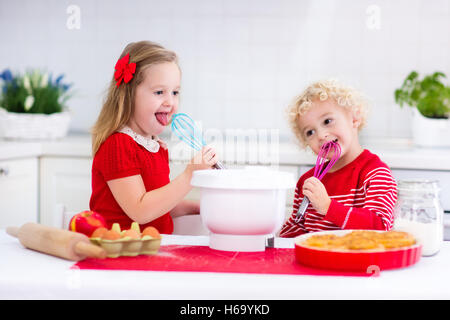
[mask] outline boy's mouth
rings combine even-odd
[[[331,142],[338,143],[338,139],[336,137],[336,139],[325,142],[322,146],[321,144],[321,148],[325,146],[326,144]]]
[[[154,114],[157,120],[161,125],[166,126],[169,122],[169,113],[167,112],[158,112]]]

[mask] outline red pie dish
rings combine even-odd
[[[343,230],[336,231],[325,231],[305,234],[295,238],[295,254],[297,262],[307,266],[325,269],[374,272],[382,270],[400,268],[410,266],[420,261],[422,245],[415,243],[415,239],[409,234],[392,231]],[[397,241],[395,237],[402,237],[398,242],[392,242],[391,239]],[[329,241],[322,243],[319,241]]]

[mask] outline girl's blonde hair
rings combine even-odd
[[[307,143],[299,127],[299,118],[309,110],[313,105],[313,101],[317,99],[321,101],[332,99],[340,106],[347,108],[360,120],[360,124],[358,130],[361,130],[366,123],[369,106],[368,102],[360,92],[349,86],[344,85],[333,79],[314,82],[310,85],[298,96],[297,96],[289,106],[287,110],[288,118],[290,126],[296,137],[302,146],[306,147]]]
[[[148,41],[132,42],[126,46],[120,56],[122,59],[128,52],[130,56],[129,63],[136,63],[136,68],[133,79],[129,83],[122,82],[117,88],[115,79],[113,75],[101,110],[97,120],[91,130],[92,138],[92,150],[94,156],[101,145],[110,135],[124,126],[129,122],[134,109],[134,99],[136,88],[144,79],[144,71],[152,65],[167,62],[175,62],[178,66],[178,59],[176,54],[156,43]]]

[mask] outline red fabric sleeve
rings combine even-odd
[[[382,218],[375,212],[368,209],[345,206],[335,200],[332,200],[328,211],[325,217],[325,219],[337,225],[343,229],[361,229],[384,230],[388,230],[387,226],[383,222]]]
[[[98,169],[106,181],[129,176],[140,174],[141,170],[132,138],[122,133],[118,133],[110,136],[103,144],[96,155],[96,161],[98,161]]]
[[[364,185],[366,192],[366,197],[362,207],[354,207],[346,206],[333,199],[327,212],[325,219],[330,221],[343,229],[360,229],[389,230],[392,228],[394,220],[394,209],[397,198],[397,188],[395,180],[388,169],[383,168],[366,178]]]

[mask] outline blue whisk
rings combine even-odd
[[[178,138],[190,146],[195,150],[200,151],[206,144],[201,133],[199,131],[192,118],[184,113],[177,113],[172,116],[172,120],[171,127],[172,131],[176,134]],[[214,166],[214,168],[219,169],[224,169],[226,168],[219,160]]]

